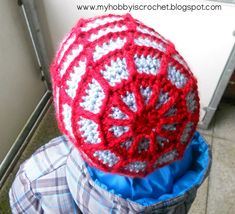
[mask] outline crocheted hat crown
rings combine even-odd
[[[123,16],[115,15],[108,15],[86,20],[80,20],[77,24],[68,34],[61,44],[51,67],[51,71],[53,84],[54,102],[56,109],[58,123],[61,130],[75,145],[79,150],[83,158],[92,166],[104,171],[136,177],[141,177],[146,175],[158,168],[182,158],[185,149],[190,141],[195,130],[199,119],[199,101],[197,89],[197,83],[187,64],[175,49],[173,44],[153,30],[127,14]]]

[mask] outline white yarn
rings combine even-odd
[[[196,102],[196,96],[195,92],[191,91],[187,94],[186,99],[187,109],[188,111],[193,113],[195,110],[197,105]]]
[[[168,131],[175,131],[176,129],[176,124],[174,123],[172,124],[165,124],[161,127],[164,129]]]
[[[128,119],[128,116],[121,111],[118,107],[112,107],[112,112],[110,116],[115,119]]]
[[[62,109],[63,107],[63,111],[62,113],[63,117],[63,121],[65,128],[73,138],[74,135],[73,134],[71,122],[71,113],[72,109],[71,108],[68,104],[63,104]]]
[[[112,32],[112,33],[124,31],[128,29],[126,26],[120,26],[122,27],[115,25],[117,26],[112,27],[108,27],[104,29],[101,29],[97,32],[99,33],[94,34],[93,32],[88,40],[92,42],[107,34]]]
[[[58,65],[59,64],[65,53],[69,48],[74,41],[75,41],[76,37],[74,34],[72,37],[71,37],[67,40],[62,48],[61,53],[60,51],[60,55],[57,61]]]
[[[102,151],[98,150],[100,151],[95,151],[93,155],[93,156],[98,158],[99,160],[110,167],[111,167],[116,164],[119,160],[119,158],[113,153],[109,150],[104,150]]]
[[[166,138],[158,135],[157,134],[156,139],[157,143],[162,147],[164,146],[164,143],[168,143],[169,141],[170,140]]]
[[[86,94],[86,95],[82,97],[82,101],[80,104],[80,106],[84,108],[86,110],[94,113],[98,113],[100,110],[101,105],[102,107],[102,102],[105,97],[105,94],[101,86],[98,82],[97,80],[93,79],[92,78],[92,82],[88,84],[88,88],[85,90]]]
[[[140,37],[136,39],[134,39],[135,44],[136,44],[140,46],[153,47],[151,48],[157,49],[163,52],[167,51],[166,50],[163,46],[163,44],[156,43],[156,42],[149,39],[150,38],[144,38]]]
[[[76,48],[72,49],[71,54],[69,55],[67,55],[67,57],[62,66],[60,72],[61,77],[63,77],[63,76],[71,63],[72,62],[73,62],[76,57],[80,54],[83,49],[83,45],[79,44]]]
[[[163,115],[166,116],[172,116],[176,114],[177,110],[178,109],[174,106],[173,106]]]
[[[117,49],[121,49],[124,45],[126,42],[126,38],[122,39],[118,37],[116,40],[110,40],[110,41],[106,43],[106,42],[101,45],[101,46],[98,45],[95,47],[95,51],[93,53],[93,60],[96,61],[98,60],[103,56],[107,54],[112,51],[116,50]]]
[[[194,124],[192,122],[188,122],[181,136],[180,142],[183,144],[186,143],[187,140],[189,136],[189,134],[191,131]]]
[[[114,134],[112,135],[115,135],[115,137],[119,137],[125,133],[129,130],[129,127],[127,126],[117,126],[116,125],[112,126],[109,130],[110,131]]]
[[[87,23],[86,26],[81,28],[82,31],[88,31],[92,29],[96,28],[102,25],[106,25],[105,24],[117,21],[123,20],[123,18],[121,17],[105,17],[107,18],[103,18],[99,19],[99,18]]]
[[[171,151],[166,153],[163,155],[155,162],[154,167],[157,167],[157,165],[161,165],[170,161],[174,160],[178,155],[178,153],[176,149],[175,149]]]
[[[85,142],[88,143],[93,144],[97,144],[101,142],[101,140],[99,136],[98,125],[98,124],[91,120],[81,117],[78,123],[79,125],[79,131],[81,132],[81,136],[83,137]]]
[[[158,98],[157,104],[156,105],[156,109],[158,109],[164,104],[168,102],[169,98],[169,93],[167,92],[164,93],[163,91],[160,91]]]
[[[173,84],[178,88],[180,88],[185,87],[183,86],[187,83],[187,79],[179,70],[175,70],[177,69],[173,66],[169,65],[168,68],[168,78],[172,83]]]
[[[139,73],[143,73],[155,75],[158,73],[160,66],[160,60],[155,57],[153,57],[149,55],[148,54],[146,58],[143,54],[140,58],[136,53],[134,57],[134,63],[135,61],[136,68]]]
[[[140,92],[143,98],[145,105],[147,105],[151,96],[152,92],[152,90],[149,86],[145,88],[142,86],[140,88]]]
[[[143,151],[147,151],[149,149],[150,141],[151,140],[145,138],[143,139],[142,139],[138,146],[138,153],[141,153]]]
[[[129,164],[126,166],[125,165],[125,169],[131,172],[133,172],[133,171],[137,173],[141,171],[144,171],[146,167],[146,162],[136,161],[137,162],[133,162]]]
[[[122,80],[127,79],[128,79],[129,75],[127,68],[126,60],[124,57],[123,59],[117,58],[115,61],[111,60],[111,64],[109,65],[105,65],[105,70],[101,70],[101,73],[103,76],[108,82],[111,86],[114,86],[122,81]]]
[[[147,34],[151,36],[154,36],[162,40],[166,43],[168,42],[160,35],[154,31],[143,27],[137,26],[136,30],[137,28],[137,32],[138,31],[142,33]]]
[[[76,91],[78,87],[80,80],[81,82],[81,77],[85,74],[86,70],[86,60],[82,61],[79,61],[77,66],[74,66],[73,68],[73,72],[70,73],[70,79],[66,81],[68,88],[66,91],[68,95],[72,98],[74,98],[76,94]]]
[[[131,110],[134,112],[138,111],[137,110],[137,107],[134,93],[128,92],[127,91],[125,96],[122,95],[121,97],[123,101],[130,109]]]
[[[121,146],[126,148],[128,150],[130,148],[133,141],[131,138],[125,141],[126,142],[121,143]]]

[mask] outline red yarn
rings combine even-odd
[[[79,150],[84,159],[92,166],[107,172],[117,173],[135,177],[143,177],[158,168],[182,158],[185,150],[195,131],[199,118],[199,99],[197,89],[197,83],[187,64],[175,49],[174,45],[152,29],[144,25],[128,14],[124,16],[114,15],[107,15],[86,20],[81,19],[70,32],[62,43],[51,67],[51,72],[53,84],[53,93],[59,127],[63,134],[67,135]],[[131,101],[134,96],[135,106],[127,105],[124,100]],[[114,118],[114,108],[118,115],[122,112],[122,118]],[[149,92],[147,98],[141,94],[141,89]],[[98,151],[108,151],[100,159]],[[135,168],[132,164],[141,164],[145,166]],[[123,127],[119,130],[115,136],[115,127]],[[123,73],[119,74],[114,70],[119,68]],[[116,75],[113,82],[112,71]],[[159,102],[165,95],[165,101]],[[84,127],[92,131],[87,133]],[[138,62],[140,67],[142,71],[137,68]],[[111,65],[117,61],[115,67]],[[91,97],[96,93],[97,97]],[[105,157],[109,162],[105,162]]]

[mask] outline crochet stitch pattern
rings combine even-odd
[[[76,146],[85,160],[92,166],[104,171],[134,177],[142,177],[165,165],[182,158],[185,150],[195,131],[199,118],[199,100],[196,80],[185,61],[179,54],[172,43],[164,38],[154,30],[135,19],[130,14],[122,15],[111,15],[111,14],[89,19],[81,19],[67,35],[61,45],[51,66],[54,101],[59,128]]]

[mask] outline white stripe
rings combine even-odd
[[[67,69],[73,60],[80,54],[83,49],[83,47],[80,43],[78,46],[78,47],[73,49],[71,54],[69,55],[67,55],[67,57],[65,61],[61,67],[62,67],[60,71],[60,74],[62,78],[65,73]]]
[[[176,149],[172,149],[174,150],[168,152],[164,154],[155,162],[154,167],[158,167],[156,166],[161,165],[170,161],[173,161],[178,155],[178,153]]]
[[[68,95],[72,98],[74,98],[76,94],[76,91],[78,87],[78,84],[81,80],[81,78],[84,74],[86,70],[86,60],[84,61],[79,61],[78,65],[73,67],[73,72],[70,73],[70,79],[66,81],[66,83],[68,87],[68,89],[66,91]]]
[[[123,18],[121,17],[105,17],[107,18],[103,18],[99,19],[99,18],[93,21],[86,24],[86,26],[81,28],[82,31],[88,31],[92,29],[96,28],[102,25],[116,21],[123,20]]]
[[[65,128],[69,133],[73,138],[74,136],[72,131],[71,118],[71,111],[72,111],[71,107],[67,104],[63,104],[63,111],[62,113],[63,117],[63,121]]]
[[[86,95],[82,97],[82,101],[80,104],[80,106],[84,108],[86,110],[95,113],[99,113],[101,107],[103,103],[102,102],[105,96],[105,94],[101,86],[96,79],[92,79],[91,83],[89,83],[87,88],[85,89]]]
[[[156,43],[156,42],[149,39],[150,38],[144,38],[140,37],[134,40],[135,44],[139,45],[140,46],[144,46],[151,47],[156,49],[160,49],[158,50],[165,52],[166,50],[163,46],[162,44]]]
[[[140,56],[140,57],[136,54],[134,57],[134,61],[138,72],[141,73],[143,73],[155,75],[158,73],[160,66],[160,60],[158,58],[154,57],[150,56],[152,55],[147,55],[146,57],[143,55]]]
[[[152,30],[149,30],[149,29],[138,26],[137,27],[136,29],[138,29],[136,30],[142,33],[157,37],[158,38],[162,40],[166,43],[168,42],[161,36],[161,35],[156,32]]]
[[[118,107],[112,107],[111,110],[112,108],[112,113],[108,116],[110,116],[115,119],[128,119],[128,116],[121,111]]]
[[[88,40],[92,42],[97,39],[98,39],[103,36],[108,34],[109,33],[119,32],[127,30],[127,27],[125,26],[120,26],[122,27],[116,26],[112,27],[110,27],[103,29],[100,30],[96,33],[98,34],[92,34]]]
[[[118,57],[115,61],[113,60],[112,59],[110,65],[105,64],[105,69],[100,71],[102,72],[101,73],[106,80],[108,81],[111,86],[114,86],[122,81],[122,80],[127,79],[128,79],[129,75],[127,68],[126,60],[125,58],[121,59]]]
[[[126,42],[126,38],[122,39],[118,37],[117,40],[110,40],[109,43],[103,43],[102,46],[97,45],[93,54],[93,58],[95,62],[96,61],[102,57],[103,56],[116,49],[121,49],[124,45]]]
[[[134,112],[138,111],[137,110],[137,107],[134,93],[130,92],[126,92],[126,93],[123,97],[123,94],[121,97],[123,101],[129,108],[131,110]]]
[[[169,65],[168,68],[168,78],[172,83],[173,84],[178,88],[180,88],[184,87],[188,80],[183,73],[174,66]]]
[[[125,133],[129,130],[129,127],[127,126],[117,126],[115,125],[113,126],[108,130],[112,132],[114,136],[119,137]]]
[[[72,37],[68,39],[62,48],[61,53],[60,51],[60,55],[57,61],[58,65],[60,63],[62,58],[63,58],[64,54],[68,49],[73,42],[75,41],[76,37],[74,34]]]
[[[95,151],[93,155],[95,157],[102,162],[110,167],[111,167],[116,164],[119,160],[119,158],[113,153],[109,150],[97,150],[99,151]]]
[[[88,119],[81,117],[80,118],[79,122],[78,120],[79,127],[80,133],[81,131],[81,136],[83,137],[85,142],[88,143],[92,144],[96,144],[101,142],[101,140],[99,136],[100,134],[98,129],[99,127],[97,123],[89,119]]]

